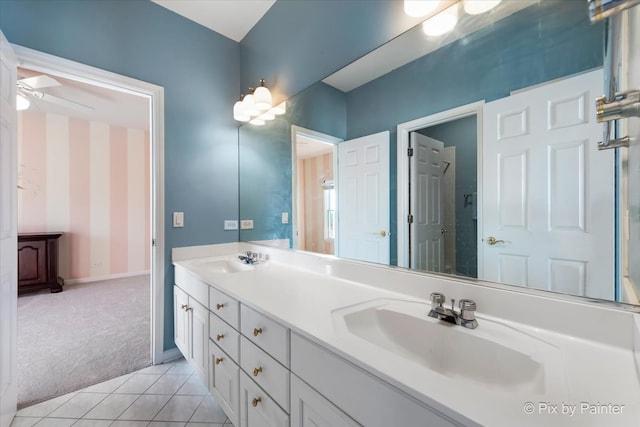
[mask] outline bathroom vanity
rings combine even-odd
[[[478,287],[478,282],[364,263],[246,243],[227,244],[173,249],[175,280],[174,293],[175,341],[235,426],[427,426],[520,425],[633,426],[640,417],[640,315],[630,307],[599,304],[571,297],[550,297],[540,292],[514,291],[499,285]],[[448,309],[451,299],[473,299],[477,305],[477,328],[471,329],[429,317],[431,292],[445,293]],[[237,257],[246,250],[260,255],[257,263],[245,264]]]

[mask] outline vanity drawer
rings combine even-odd
[[[242,304],[241,305],[241,333],[250,340],[282,364],[287,367],[289,366],[289,330],[266,316]]]
[[[240,365],[242,369],[270,395],[285,411],[289,411],[289,371],[274,359],[250,341],[244,337],[241,337]]]
[[[234,328],[239,330],[239,302],[233,298],[213,287],[211,287],[209,297],[209,307],[210,311],[222,319]]]
[[[209,337],[213,341],[235,361],[238,361],[239,357],[239,341],[240,333],[216,316],[210,313]]]
[[[247,427],[289,427],[289,416],[270,397],[243,372],[241,370],[240,375],[240,426]]]

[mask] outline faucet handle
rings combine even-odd
[[[468,299],[461,299],[459,302],[459,307],[461,311],[476,311],[477,307],[475,301]]]
[[[432,304],[436,304],[440,306],[444,303],[446,299],[444,294],[438,292],[434,292],[430,294],[430,297]]]

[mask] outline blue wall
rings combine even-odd
[[[239,44],[169,11],[147,0],[54,1],[2,0],[0,4],[0,28],[10,42],[44,52],[159,85],[165,87],[165,216],[167,223],[165,230],[165,349],[174,348],[172,299],[173,269],[171,262],[171,247],[229,242],[238,240],[238,232],[223,232],[223,220],[238,218],[237,145],[237,124],[232,117],[231,107],[239,96]],[[185,227],[177,230],[171,227],[172,211],[184,211]]]
[[[404,14],[402,1],[324,0],[281,0],[276,2],[241,42],[241,92],[246,93],[249,86],[256,86],[260,78],[264,78],[278,99],[287,99],[400,34],[408,27],[407,23],[416,24],[417,20]]]
[[[445,147],[456,147],[455,168],[455,216],[456,238],[455,242],[456,256],[456,267],[455,274],[477,278],[477,222],[474,215],[476,211],[472,199],[463,197],[464,194],[471,194],[477,191],[477,119],[474,115],[460,119],[423,129],[417,132],[443,142]]]
[[[601,66],[603,31],[602,24],[591,24],[588,18],[586,4],[580,1],[547,0],[517,13],[507,18],[437,50],[365,85],[347,93],[347,135],[349,139],[387,130],[391,132],[390,166],[391,172],[391,230],[397,229],[396,126],[401,123],[481,100],[491,101],[507,96],[512,91]],[[391,262],[397,263],[397,232],[391,235]]]

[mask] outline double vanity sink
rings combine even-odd
[[[384,425],[385,413],[366,418],[377,407],[396,405],[398,413],[409,414],[402,425],[427,425],[415,421],[433,415],[432,425],[614,425],[634,425],[640,417],[640,321],[637,313],[624,312],[573,301],[547,301],[542,297],[489,288],[437,276],[432,277],[395,269],[239,243],[174,252],[174,264],[211,286],[212,291],[225,293],[244,306],[267,316],[289,331],[289,359],[283,365],[291,375],[290,403],[280,405],[291,418],[291,427],[306,425],[297,411],[309,402],[299,388],[308,385],[320,396],[314,402],[329,402],[326,411],[314,411],[335,420],[327,425]],[[471,297],[477,302],[477,328],[465,327],[428,316],[435,306],[429,295],[434,292],[445,292],[458,299]],[[268,257],[243,262],[237,254],[248,247]],[[373,401],[377,398],[384,399],[367,408],[357,395],[365,393]],[[604,321],[615,333],[592,331],[592,327]],[[573,408],[574,414],[554,414],[553,405],[560,413],[563,407]],[[603,410],[603,405],[619,405],[617,414],[608,406]],[[594,406],[599,414],[588,413]],[[520,304],[528,310],[513,309]],[[421,416],[418,408],[427,409]],[[396,417],[385,421],[399,422]]]

